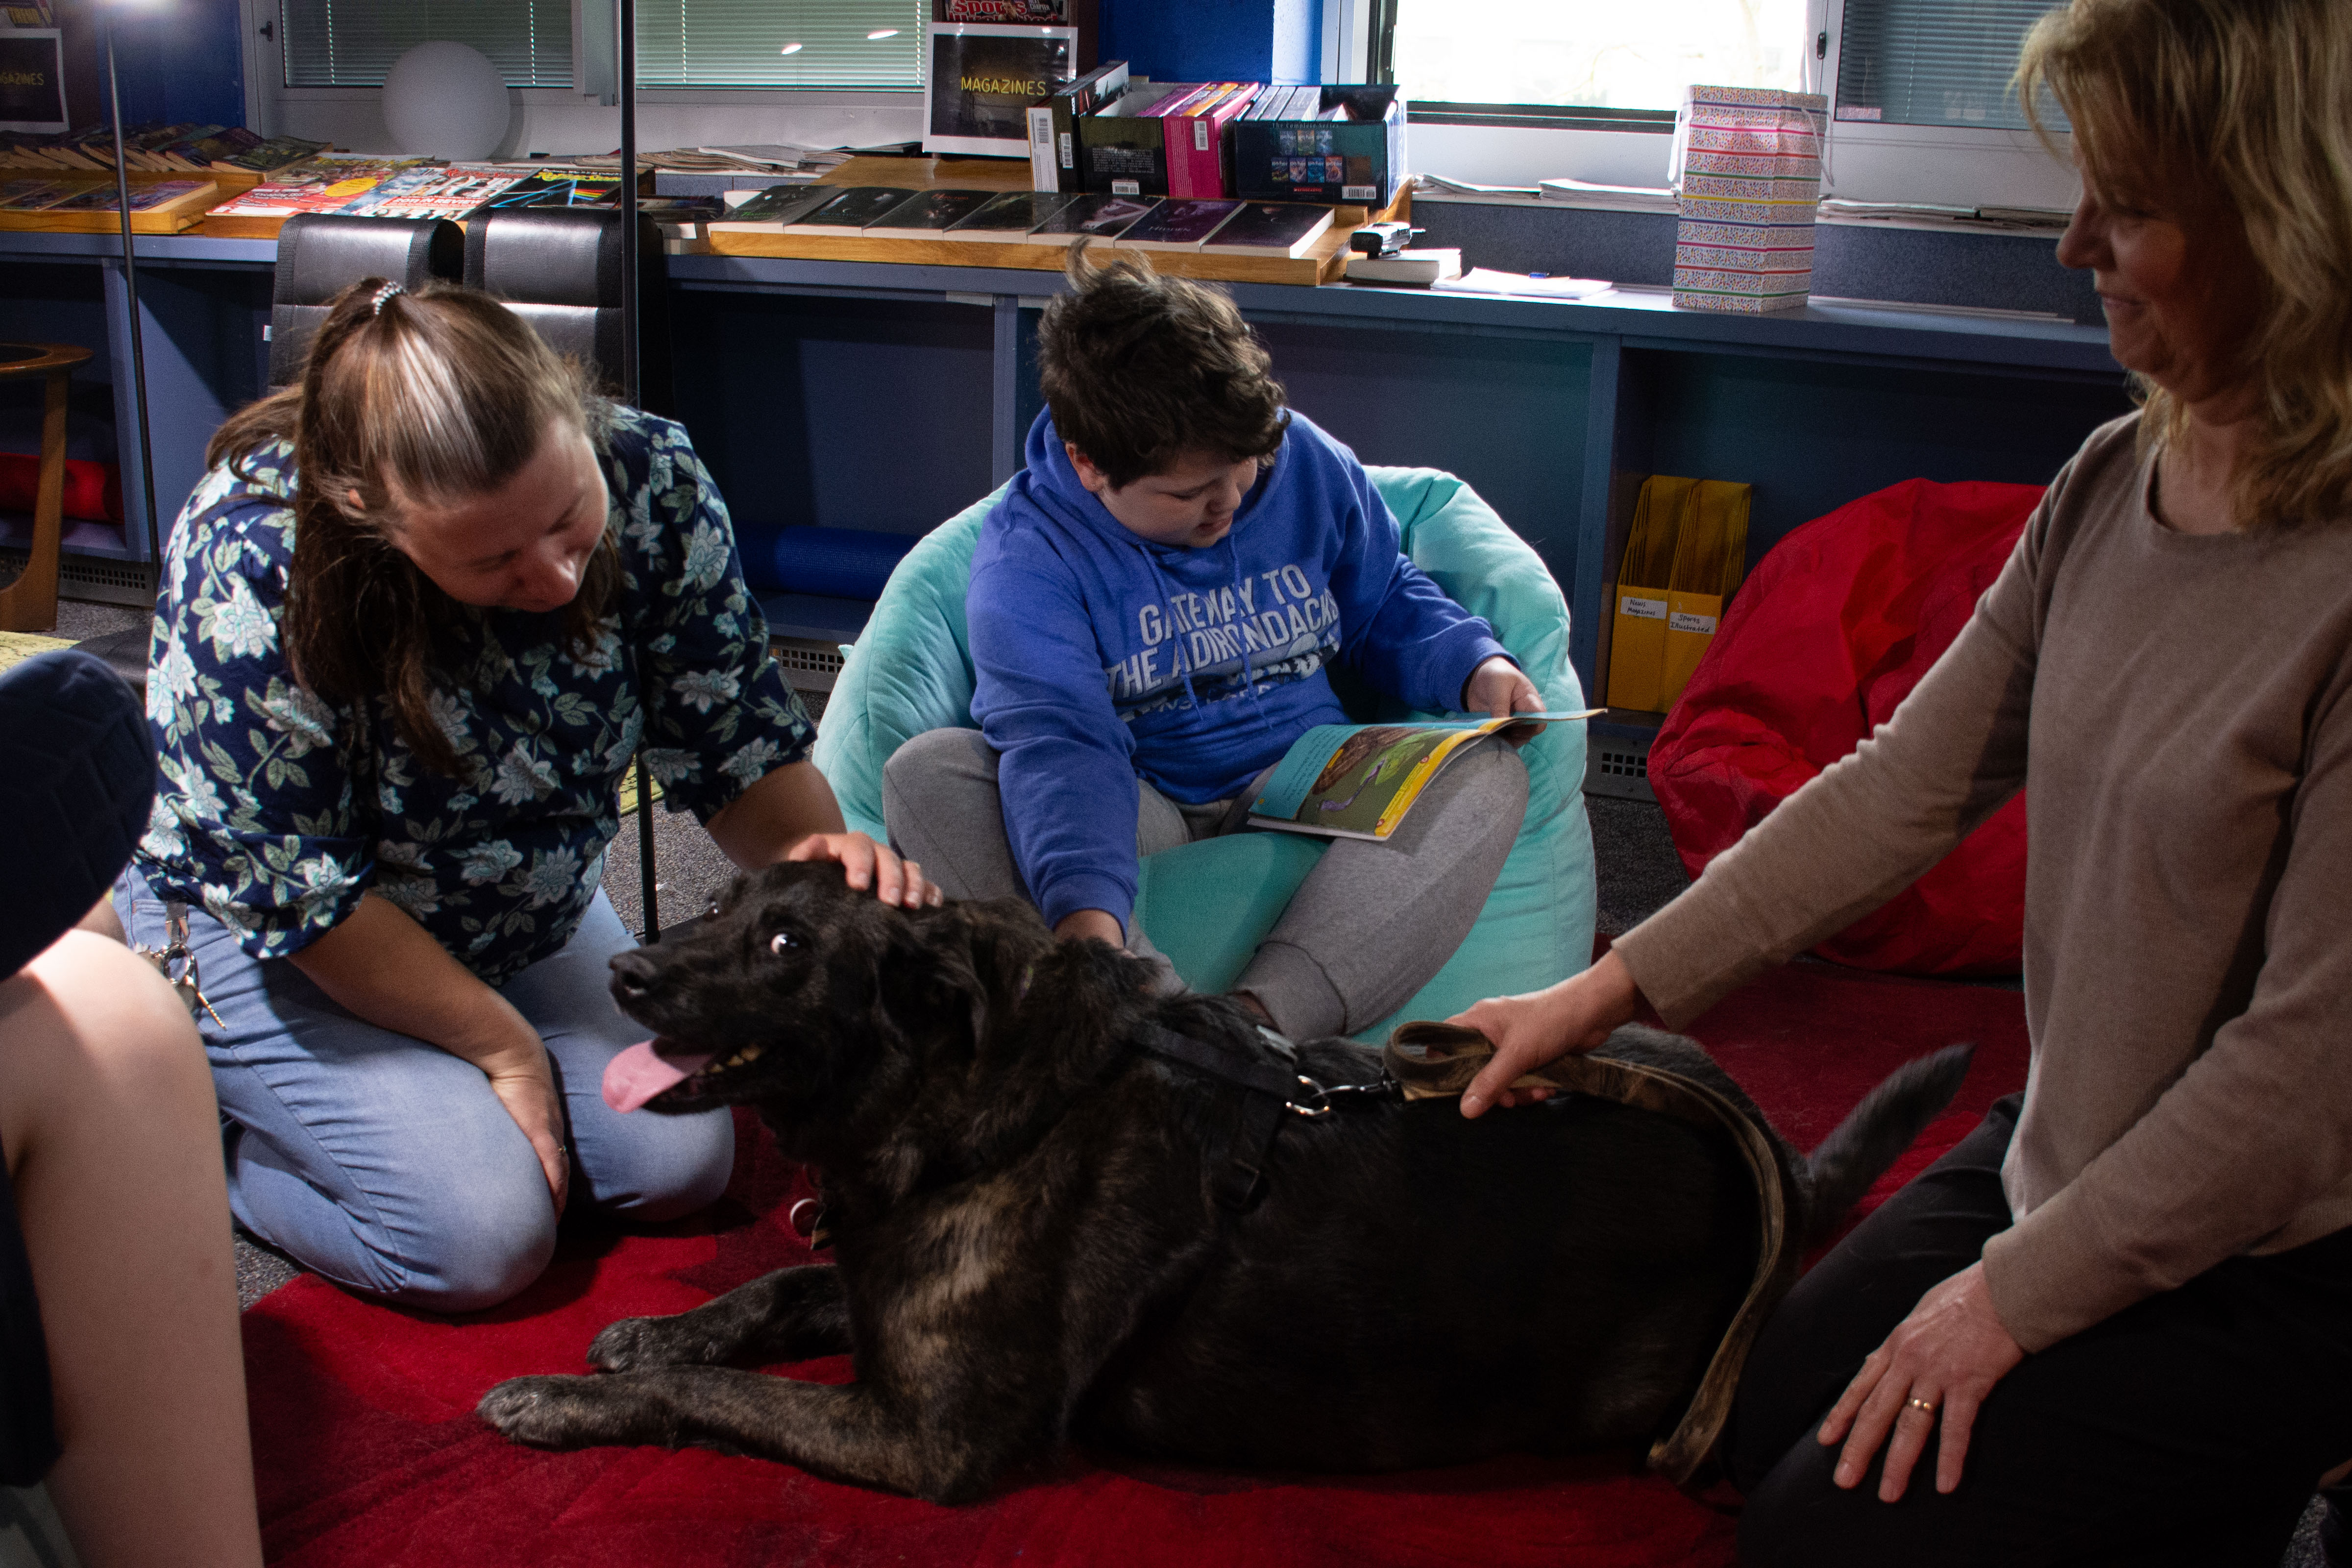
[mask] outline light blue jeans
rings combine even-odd
[[[220,923],[192,907],[188,925],[204,994],[221,1021],[198,1014],[227,1131],[227,1182],[232,1213],[251,1232],[349,1290],[448,1313],[486,1309],[520,1291],[541,1273],[554,1250],[557,1217],[539,1158],[479,1069],[436,1047],[364,1022],[330,1000],[289,961],[252,959]],[[572,1208],[586,1203],[628,1222],[660,1222],[700,1209],[719,1196],[732,1170],[733,1131],[729,1115],[614,1114],[601,1099],[601,1079],[609,1059],[646,1033],[618,1012],[607,993],[609,956],[636,945],[600,890],[570,942],[499,988],[545,1041],[569,1121]],[[132,868],[116,885],[115,906],[134,944],[162,947],[163,904]]]

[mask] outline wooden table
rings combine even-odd
[[[92,357],[92,350],[74,345],[0,343],[0,380],[42,375],[47,376],[41,450],[32,546],[25,572],[0,594],[0,631],[47,631],[55,626],[62,527],[62,493],[66,451],[66,421],[71,369]]]

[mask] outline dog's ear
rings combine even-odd
[[[972,923],[959,910],[950,909],[891,922],[890,942],[882,961],[877,1003],[898,1028],[911,1036],[947,1032],[971,1055],[985,1037],[997,998],[984,963],[975,961]]]

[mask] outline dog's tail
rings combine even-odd
[[[1974,1047],[1957,1044],[1906,1064],[1878,1084],[1812,1153],[1807,1162],[1808,1198],[1803,1244],[1809,1248],[1829,1238],[1853,1206],[1953,1099],[1967,1074]]]

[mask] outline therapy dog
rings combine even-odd
[[[1048,1458],[1066,1439],[1207,1466],[1338,1471],[1421,1468],[1498,1453],[1638,1450],[1683,1414],[1759,1270],[1759,1181],[1727,1131],[1582,1093],[1467,1121],[1453,1100],[1296,1092],[1269,1140],[1244,1138],[1251,1091],[1152,1047],[1155,1041],[1330,1087],[1378,1081],[1379,1056],[1337,1037],[1284,1049],[1223,998],[1150,996],[1151,968],[1102,942],[1058,943],[1032,909],[1005,901],[903,911],[846,889],[838,867],[794,864],[740,878],[696,926],[613,961],[615,998],[659,1037],[615,1060],[605,1091],[616,1106],[677,1113],[754,1105],[788,1154],[820,1172],[836,1265],[784,1268],[681,1315],[616,1321],[588,1348],[597,1375],[517,1377],[488,1392],[478,1414],[510,1438],[542,1447],[698,1444],[950,1503],[983,1497],[1013,1466]],[[1819,1240],[1957,1090],[1967,1052],[1942,1051],[1883,1083],[1808,1163],[1693,1041],[1628,1027],[1595,1053],[1697,1079],[1761,1128],[1782,1174],[1791,1242]],[[735,1368],[848,1352],[856,1382],[831,1387]]]

